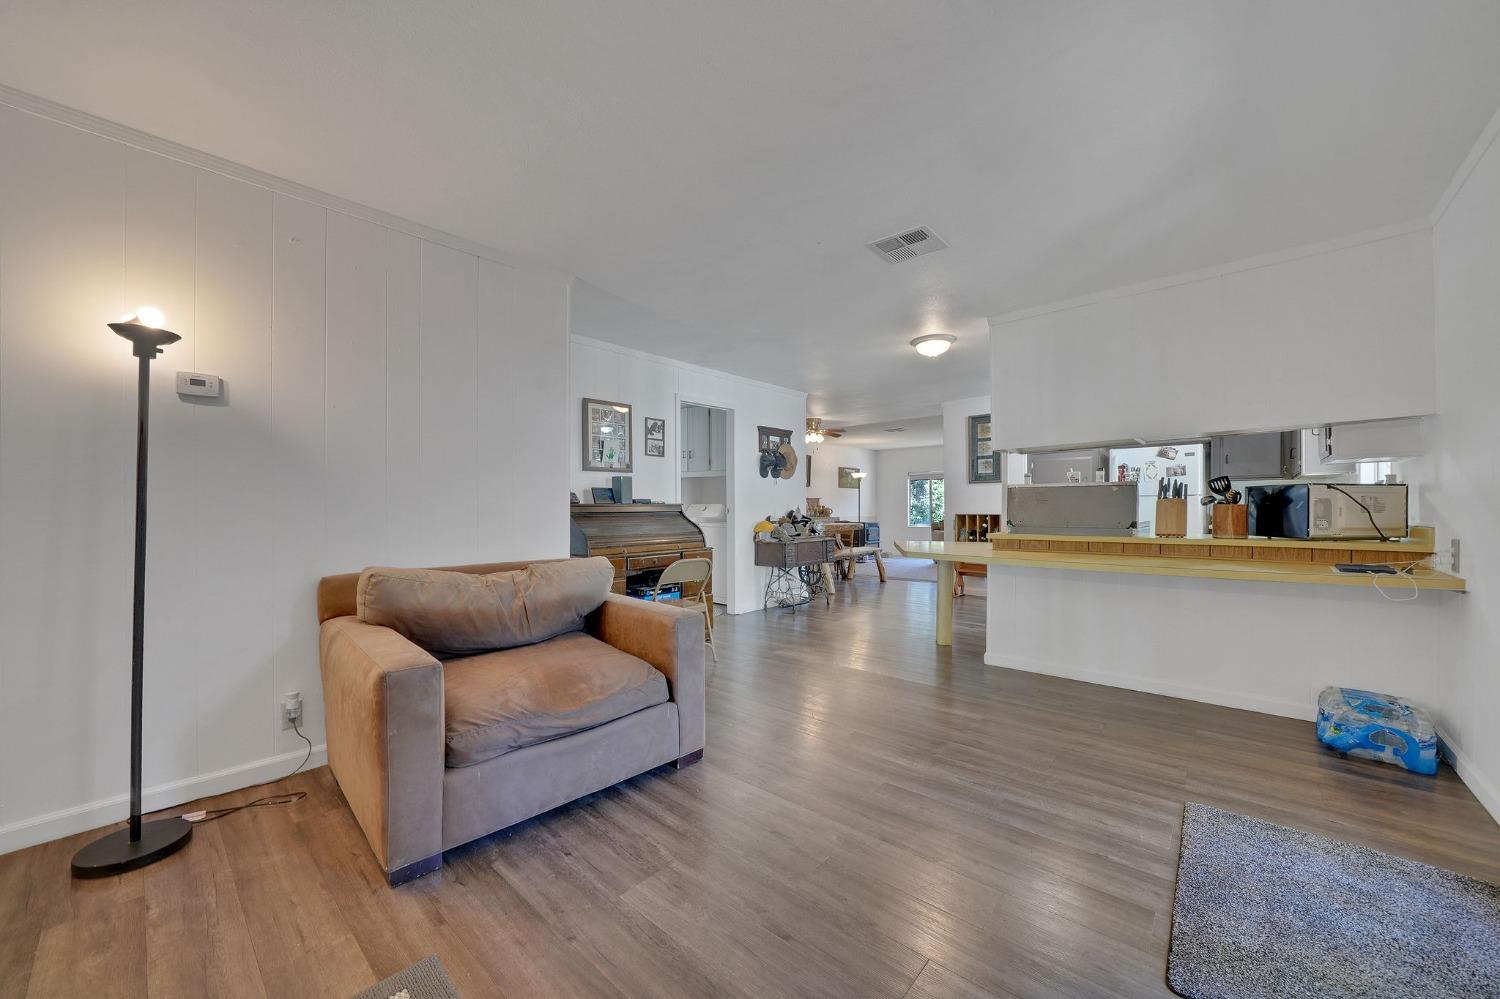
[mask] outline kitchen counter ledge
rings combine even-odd
[[[933,559],[938,565],[938,599],[937,644],[952,644],[952,591],[956,563],[999,565],[1124,574],[1219,579],[1255,582],[1374,587],[1376,581],[1394,595],[1415,589],[1462,592],[1468,588],[1461,577],[1420,566],[1398,576],[1338,573],[1332,568],[1335,562],[1387,563],[1400,567],[1420,561],[1433,553],[1433,533],[1430,527],[1412,527],[1412,538],[1401,542],[1357,541],[1302,541],[1291,539],[1175,538],[1001,533],[987,542],[896,541],[895,546],[905,557]]]

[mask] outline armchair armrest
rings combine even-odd
[[[445,729],[442,666],[435,658],[391,629],[361,622],[355,617],[337,617],[320,625],[320,661],[325,704],[328,763],[378,859],[394,883],[436,868],[440,862]]]
[[[588,629],[594,637],[649,663],[666,676],[672,700],[678,705],[680,748],[679,759],[698,753],[705,747],[705,621],[700,611],[668,606],[659,603],[610,594],[588,620]]]

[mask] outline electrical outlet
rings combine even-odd
[[[297,690],[285,693],[281,705],[282,729],[291,729],[301,722],[303,707],[301,694]]]

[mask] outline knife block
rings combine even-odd
[[[1156,503],[1155,520],[1155,535],[1161,537],[1182,537],[1186,536],[1187,518],[1187,499],[1158,499]]]
[[[1212,535],[1217,538],[1241,539],[1248,537],[1248,506],[1244,504],[1228,504],[1220,503],[1212,506]]]

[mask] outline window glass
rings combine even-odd
[[[909,527],[923,527],[942,522],[944,515],[944,480],[940,477],[913,477],[909,479],[908,500],[908,518],[907,522]]]

